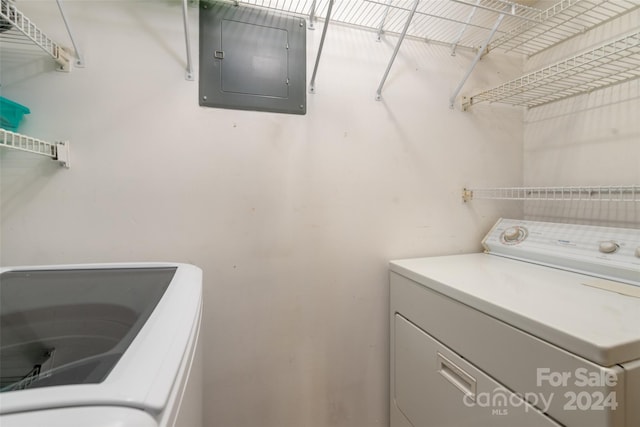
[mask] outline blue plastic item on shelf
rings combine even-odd
[[[3,97],[0,97],[0,127],[7,130],[16,131],[22,119],[25,114],[30,114],[30,110],[26,107]]]

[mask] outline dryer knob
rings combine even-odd
[[[612,253],[616,252],[619,248],[619,245],[614,241],[604,241],[599,244],[599,251],[603,253]]]
[[[639,258],[640,258],[640,246],[636,248],[635,251],[635,256]]]

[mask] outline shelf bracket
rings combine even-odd
[[[450,98],[449,106],[452,110],[454,107],[455,100],[469,77],[477,64],[483,55],[484,55],[488,45],[491,40],[492,39],[505,16],[502,12],[498,17],[489,35],[477,53],[468,70],[464,76],[462,80],[456,88]]]
[[[70,168],[70,144],[66,141],[61,141],[53,143],[48,142],[0,128],[0,147],[6,148],[29,153],[45,156],[57,161],[66,168]]]
[[[315,81],[323,48],[328,27],[330,23],[331,16],[332,10],[334,4],[334,0],[329,0],[328,10],[324,25],[319,47],[311,80],[309,88],[309,93],[315,93]]]
[[[397,42],[393,53],[389,63],[384,74],[377,90],[375,99],[379,101],[382,99],[381,93],[391,68],[396,57],[399,51],[401,45],[405,37],[408,30],[410,24],[416,12],[417,7],[419,3],[419,0],[415,0],[412,8],[407,19],[402,32]]]
[[[465,188],[464,188],[462,192],[462,199],[464,203],[471,201],[473,198],[473,190],[472,190]]]
[[[56,147],[56,155],[55,160],[57,160],[62,166],[66,168],[70,168],[70,145],[68,141],[64,141],[55,143]]]

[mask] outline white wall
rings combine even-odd
[[[640,79],[631,81],[529,110],[525,113],[524,146],[524,183],[531,186],[565,186],[620,185],[639,184],[640,177]],[[611,203],[577,202],[547,203],[533,202],[526,205],[526,213],[528,218],[552,221],[567,221],[628,227],[637,227],[640,222],[640,206],[636,203]],[[640,28],[640,9],[568,41],[557,47],[532,58],[525,64],[528,71],[538,69],[627,34]]]
[[[461,203],[462,187],[520,185],[522,180],[522,111],[508,107],[480,105],[466,113],[448,108],[448,98],[471,60],[471,52],[450,57],[448,48],[406,40],[385,86],[383,103],[373,100],[396,39],[375,43],[375,34],[337,26],[329,29],[317,81],[317,94],[308,96],[308,114],[304,116],[200,108],[197,104],[197,82],[184,81],[184,45],[179,3],[66,1],[68,12],[86,55],[87,67],[68,74],[52,71],[50,61],[38,55],[16,56],[3,51],[2,95],[31,107],[21,132],[40,138],[71,140],[72,168],[60,170],[53,161],[2,151],[2,265],[25,264],[165,260],[191,262],[203,268],[205,276],[205,418],[210,426],[240,427],[301,426],[374,427],[388,425],[388,259],[478,251],[481,238],[499,216],[522,216],[519,205],[485,202]],[[519,74],[523,63],[492,54],[482,61],[467,88],[485,88]],[[21,1],[22,9],[50,33],[66,40],[54,2]],[[308,79],[322,31],[308,31]],[[190,10],[194,48],[197,53],[197,9]]]

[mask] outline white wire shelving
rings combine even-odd
[[[66,18],[61,1],[57,0],[59,9],[74,47],[73,51],[62,46],[51,38],[22,12],[9,0],[0,0],[0,44],[5,47],[7,44],[22,45],[29,45],[37,47],[53,59],[58,65],[61,71],[71,71],[73,64],[80,67],[84,65],[82,56],[76,44],[70,28],[69,22]]]
[[[544,68],[505,83],[489,90],[484,91],[470,97],[468,102],[462,106],[466,107],[482,102],[496,102],[519,106],[534,107],[620,83],[640,77],[640,31],[638,31]]]
[[[530,107],[535,107],[566,98],[620,83],[640,77],[640,31],[615,40],[598,47],[510,81],[494,88],[479,93],[470,97],[465,107],[482,102],[493,102]]]
[[[497,50],[532,55],[617,17],[640,7],[638,0],[559,0],[549,7],[527,6],[515,1],[499,0],[430,0],[419,2],[415,15],[407,32],[407,37],[476,50],[483,44],[499,14],[505,14],[505,18],[486,50]],[[368,29],[381,33],[400,34],[412,8],[412,0],[345,0],[335,2],[330,21]],[[325,19],[330,0],[245,0],[238,3],[304,16]],[[537,2],[542,6],[548,2]]]
[[[39,155],[48,157],[59,162],[63,167],[70,168],[70,143],[65,141],[53,142],[48,142],[28,136],[6,130],[0,128],[0,147]]]
[[[505,0],[431,0],[420,1],[407,32],[407,37],[457,47],[464,49],[477,50],[491,30],[498,13],[505,13],[507,18],[497,34],[504,35],[520,26],[522,20],[539,19],[540,9]],[[413,0],[348,0],[335,2],[331,16],[331,22],[367,29],[380,34],[401,34],[413,5]],[[311,21],[326,18],[330,0],[245,0],[238,3],[309,17]],[[471,20],[468,18],[473,8],[477,8]]]
[[[477,54],[465,76],[449,98],[451,108],[481,56],[494,50],[531,56],[634,10],[640,8],[640,0],[558,0],[549,7],[547,1],[532,2],[500,0],[322,0],[246,0],[239,3],[307,17],[312,30],[316,19],[339,23],[375,31],[379,41],[383,34],[400,35],[397,46],[375,97],[380,100],[380,92],[402,40],[406,37],[449,46],[453,56],[458,49],[472,50]],[[593,59],[590,67],[557,64],[564,68],[558,72],[547,68],[534,77],[529,75],[477,96],[463,105],[467,107],[474,102],[501,100],[516,105],[534,106],[539,104],[519,96],[523,86],[533,89],[525,92],[537,99],[537,87],[549,84],[552,99],[540,98],[541,104],[555,100],[557,91],[565,96],[633,78],[635,63],[628,67],[622,66],[623,76],[615,77],[621,67],[608,68],[611,63]],[[545,74],[544,83],[536,84],[540,74]],[[511,94],[511,98],[504,96],[507,91]],[[522,3],[533,3],[529,7]],[[549,73],[555,74],[549,80]],[[576,57],[577,62],[584,57]]]
[[[465,203],[475,199],[494,200],[522,200],[557,201],[578,201],[601,202],[640,202],[640,185],[618,185],[616,186],[580,186],[558,187],[511,187],[489,188],[472,189],[464,188],[462,192],[462,198]]]
[[[548,8],[540,11],[537,15],[526,21],[522,21],[519,25],[509,30],[489,44],[488,50],[498,49],[505,52],[519,53],[531,56],[597,26],[640,7],[640,3],[636,0],[562,0]]]

